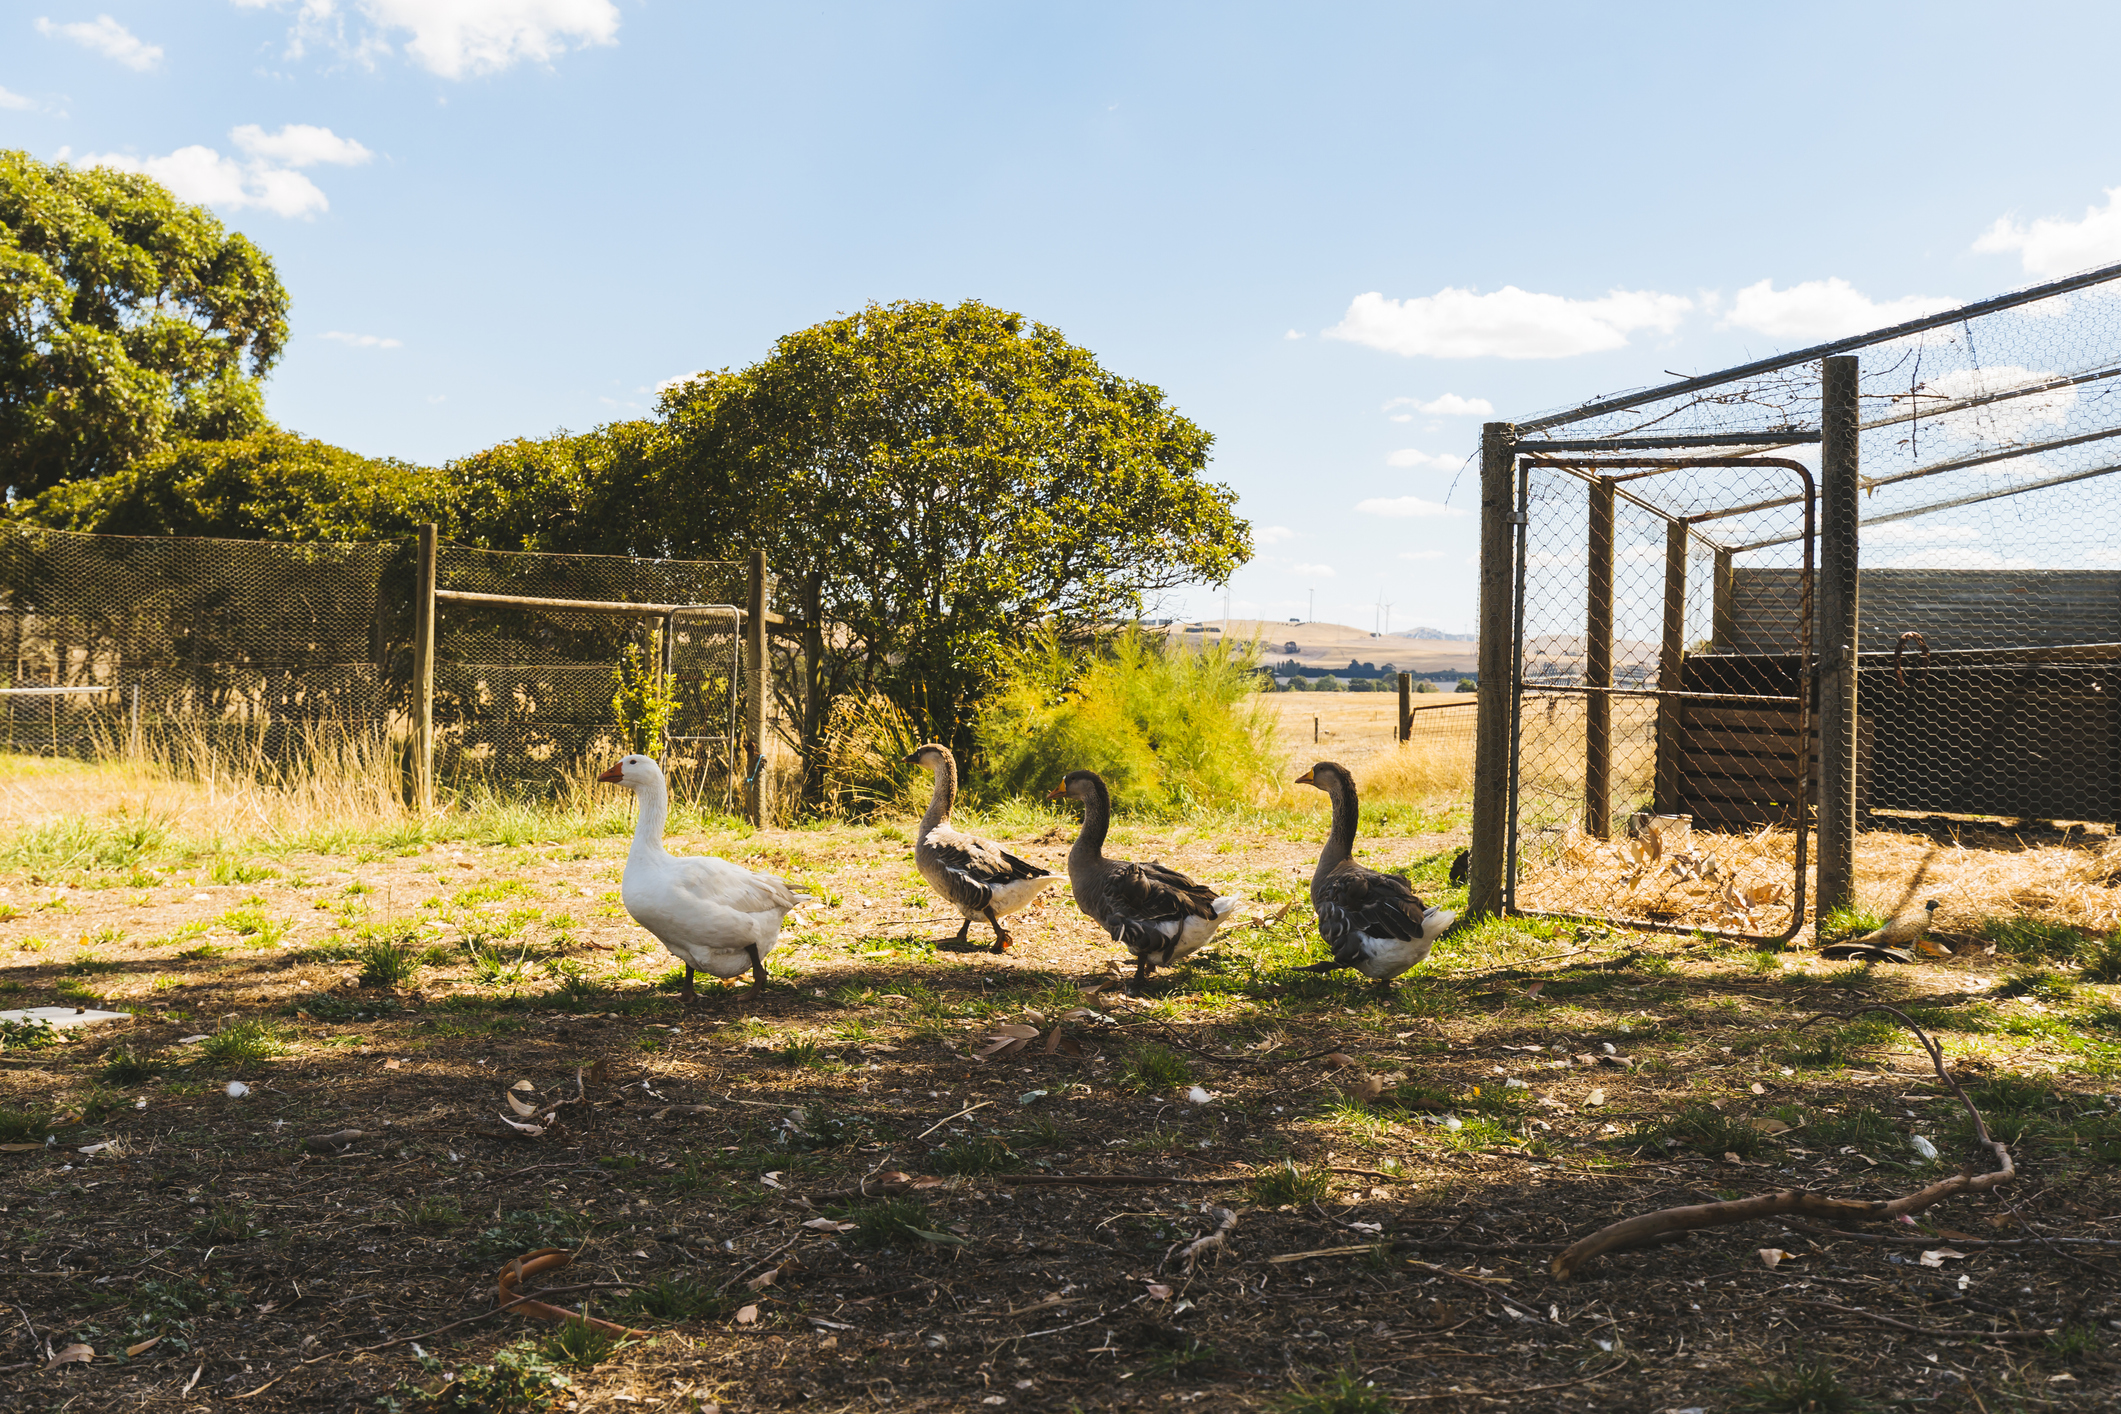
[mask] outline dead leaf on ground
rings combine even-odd
[[[1759,1250],[1758,1255],[1766,1268],[1773,1271],[1784,1260],[1795,1260],[1797,1255],[1778,1248],[1764,1248]]]
[[[138,1356],[155,1346],[163,1337],[159,1335],[146,1340],[126,1347],[126,1354],[129,1358]]]
[[[1919,1258],[1921,1266],[1933,1268],[1941,1267],[1946,1260],[1957,1259],[1963,1260],[1966,1254],[1947,1248],[1924,1250]]]
[[[1146,1292],[1151,1298],[1161,1301],[1167,1301],[1171,1299],[1174,1293],[1173,1288],[1166,1284],[1160,1283],[1147,1283]]]
[[[754,1304],[745,1306],[738,1310],[735,1317],[736,1323],[740,1325],[748,1325],[753,1324],[757,1321],[760,1307]]]
[[[1351,1057],[1343,1053],[1337,1051],[1324,1056],[1320,1062],[1321,1067],[1327,1069],[1342,1069],[1356,1067],[1359,1063]]]
[[[1585,1105],[1593,1107],[1598,1107],[1606,1104],[1607,1098],[1603,1089],[1594,1089],[1586,1096]]]
[[[45,1373],[64,1365],[75,1363],[90,1363],[95,1357],[95,1351],[90,1345],[74,1343],[57,1352],[43,1368]]]

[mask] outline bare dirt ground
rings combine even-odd
[[[690,1014],[667,989],[669,960],[616,906],[626,820],[496,815],[339,832],[268,830],[172,790],[150,801],[81,771],[19,768],[0,792],[0,1006],[117,1006],[133,1020],[60,1040],[12,1031],[0,1056],[0,1293],[20,1320],[0,1350],[0,1406],[28,1409],[816,1409],[1765,1410],[2113,1408],[2121,1311],[2121,1012],[2112,987],[1986,955],[1875,972],[1591,927],[1490,925],[1453,934],[1391,994],[1291,969],[1321,954],[1303,894],[1322,820],[1287,812],[1115,830],[1112,850],[1166,861],[1247,897],[1246,921],[1145,999],[1091,990],[1118,952],[1058,891],[1019,923],[1010,955],[958,944],[914,872],[904,823],[763,832],[686,817],[671,845],[785,873],[824,901],[792,921],[769,986],[710,988]],[[1932,1031],[2021,1169],[2015,1183],[1851,1236],[1764,1220],[1597,1261],[1564,1284],[1546,1266],[1561,1246],[1629,1213],[1798,1186],[1852,1198],[1904,1194],[1981,1158],[1957,1104],[1905,1030],[1877,1018],[1794,1022],[1893,998]],[[1385,810],[1364,854],[1443,902],[1462,815]],[[571,1255],[520,1288],[639,1332],[607,1348],[594,1330],[495,1306],[503,1264],[550,1247]],[[1025,856],[1058,865],[1073,827],[1025,815],[1005,837]],[[1012,1025],[1035,1032],[1023,1050],[979,1058]]]

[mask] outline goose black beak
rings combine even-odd
[[[918,753],[913,753],[907,755],[904,759],[904,764],[911,766],[919,766],[922,764],[921,759]]]
[[[622,783],[622,766],[616,764],[597,777],[598,782],[615,783]]]

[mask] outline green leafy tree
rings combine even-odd
[[[40,163],[21,151],[0,151],[0,470],[12,499],[30,496],[69,479],[106,476],[174,439],[238,437],[266,427],[259,381],[280,355],[287,328],[287,296],[268,257],[241,234],[229,233],[205,208],[179,202],[156,181],[141,175]]]
[[[145,455],[108,476],[62,482],[13,507],[15,519],[58,529],[124,535],[187,535],[290,541],[367,541],[411,534],[421,522],[447,518],[446,490],[427,469],[391,459],[368,458],[330,444],[278,430],[225,441],[184,440]]]
[[[692,554],[694,546],[672,549],[669,521],[654,484],[658,454],[666,438],[655,422],[640,420],[611,424],[580,434],[561,431],[545,438],[516,438],[448,464],[442,471],[445,533],[452,539],[490,549],[623,554],[652,558]]]
[[[1075,637],[1138,617],[1146,596],[1187,582],[1223,580],[1250,555],[1250,526],[1233,512],[1234,492],[1205,478],[1212,436],[1169,406],[1159,388],[1111,373],[1054,329],[978,302],[879,304],[783,337],[766,360],[740,371],[701,375],[665,393],[656,508],[680,552],[730,558],[756,546],[766,550],[777,579],[776,607],[802,626],[801,666],[788,706],[812,770],[805,797],[819,798],[825,713],[833,698],[879,692],[960,751],[970,746],[975,709],[1004,649],[1051,621]]]

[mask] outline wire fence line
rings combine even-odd
[[[1834,804],[1845,785],[1865,831],[1937,827],[1939,822],[2111,830],[2121,819],[2121,290],[2118,265],[1800,352],[1527,420],[1506,431],[1514,560],[1506,626],[1513,680],[1508,729],[1507,787],[1510,904],[1774,937],[1803,925],[1807,829],[1831,856]],[[1688,862],[1647,869],[1644,823],[1685,816]],[[1831,365],[1854,360],[1846,437],[1829,428]],[[1736,840],[1762,839],[1734,870]],[[1718,866],[1708,880],[1682,877],[1705,862]]]
[[[319,544],[93,535],[16,526],[0,529],[0,631],[10,652],[0,696],[7,750],[83,758],[125,750],[168,758],[205,752],[289,762],[330,739],[409,751],[417,587],[415,541]],[[436,774],[442,781],[517,789],[548,788],[583,760],[622,747],[613,704],[615,664],[630,643],[663,678],[673,699],[672,762],[697,791],[728,798],[742,688],[738,624],[748,568],[742,564],[503,552],[444,545],[437,559],[437,586],[495,602],[437,598],[434,702]],[[508,601],[533,598],[683,607],[681,613],[637,614],[555,609]]]

